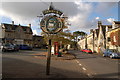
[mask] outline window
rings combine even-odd
[[[11,30],[10,26],[7,26],[7,30],[10,31]]]
[[[26,28],[24,28],[23,29],[26,33]]]
[[[110,37],[108,37],[107,40],[109,43],[111,41]]]
[[[8,35],[9,37],[9,34]]]
[[[116,36],[113,37],[114,42],[118,42],[116,40]]]

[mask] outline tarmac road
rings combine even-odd
[[[37,56],[32,54],[39,54],[37,53],[41,54],[47,51],[41,50],[34,50],[32,51],[27,51],[11,52],[7,52],[2,54],[2,77],[5,78],[89,78],[83,71],[79,66],[74,59],[72,60],[51,60],[51,63],[50,74],[48,77],[46,74],[46,59],[44,55],[38,55],[41,57],[35,57]]]
[[[76,57],[76,62],[81,68],[82,66],[83,71],[90,77],[95,78],[120,78],[120,72],[119,74],[120,70],[119,67],[120,69],[120,63],[119,59],[114,59],[106,58],[100,55],[94,54],[89,54],[78,51],[71,51],[73,55],[74,54]]]

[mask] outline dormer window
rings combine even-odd
[[[23,29],[26,33],[26,28],[24,28]]]

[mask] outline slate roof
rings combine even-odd
[[[112,21],[116,24],[120,24],[120,21]]]
[[[25,32],[27,33],[33,33],[31,28],[27,26],[18,25],[15,25],[4,23],[1,24],[4,25],[6,30],[7,30],[9,26],[12,30],[16,30],[17,27],[21,26],[24,31],[26,31],[28,29],[31,31],[29,32]]]

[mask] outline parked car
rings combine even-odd
[[[32,50],[32,47],[24,44],[23,45],[19,45],[19,49],[22,50]]]
[[[80,50],[83,52],[92,54],[92,50],[90,49],[82,49],[84,50]]]
[[[15,44],[11,44],[14,46],[14,51],[19,51],[19,45]]]
[[[116,58],[120,58],[120,54],[117,50],[113,49],[105,49],[107,50],[103,51],[103,56],[105,57]]]
[[[12,44],[8,43],[7,44],[3,44],[1,47],[2,52],[10,51],[14,51],[14,46]]]

